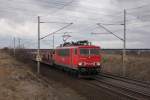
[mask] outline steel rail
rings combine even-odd
[[[113,93],[114,94],[122,97],[122,96],[129,99],[134,100],[138,100],[140,99],[127,93],[124,93],[121,91],[116,90],[113,86],[103,83],[97,82],[90,82],[89,84],[93,85],[93,87],[98,87],[100,90],[102,88],[108,91]]]
[[[147,99],[145,100],[150,99],[150,94],[144,91],[141,91],[134,89],[129,88],[129,87],[116,84],[112,83],[108,81],[97,78],[96,77],[95,83],[108,85],[109,86],[114,89],[116,89],[113,91],[117,92],[120,91],[118,92],[123,91],[121,92],[126,93],[124,94],[128,96],[129,94],[131,97],[134,97],[134,99],[137,98],[145,98]],[[128,92],[128,95],[127,94]]]
[[[105,73],[101,73],[100,75],[95,78],[98,78],[105,77],[117,80],[128,83],[136,85],[147,88],[150,88],[150,83],[145,82],[137,80],[126,78],[128,77],[123,77],[115,75],[113,75]]]

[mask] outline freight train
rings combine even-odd
[[[45,63],[51,65],[59,67],[59,69],[62,69],[70,73],[77,75],[81,77],[82,76],[84,77],[89,76],[93,76],[97,75],[100,71],[102,66],[101,64],[102,58],[100,52],[100,47],[98,46],[92,45],[91,43],[86,40],[82,41],[72,42],[67,42],[58,46],[55,50],[51,51],[43,51],[40,53],[42,57],[41,63]]]

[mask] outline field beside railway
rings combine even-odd
[[[150,70],[150,60],[149,58],[150,56],[146,55],[142,56],[144,55],[127,55],[125,63],[126,71],[126,76],[130,78],[137,79],[141,80],[150,81],[150,74],[149,76]],[[104,61],[103,62],[103,71],[106,72],[118,75],[122,75],[123,71],[122,62],[122,55],[116,54],[103,54]]]
[[[84,97],[82,97],[73,90],[69,88],[65,87],[58,83],[51,81],[51,84],[47,84],[43,81],[37,75],[32,73],[28,68],[29,66],[23,63],[16,61],[14,58],[3,52],[0,52],[0,100],[85,100]]]
[[[9,67],[11,63],[16,69],[13,70],[23,69],[25,71],[20,71],[18,72],[22,72],[16,75],[22,75],[21,73],[28,73],[24,78],[18,78],[19,82],[24,80],[27,79],[29,83],[28,85],[32,85],[33,83],[32,81],[37,81],[33,84],[36,85],[36,82],[40,83],[43,88],[41,91],[38,87],[39,94],[33,95],[33,98],[32,98],[28,100],[33,100],[37,98],[40,98],[37,100],[50,100],[47,98],[56,98],[53,100],[86,100],[98,100],[126,100],[130,98],[149,98],[149,84],[142,82],[141,83],[137,81],[129,80],[125,78],[119,78],[118,76],[121,76],[122,72],[122,66],[121,55],[107,54],[103,55],[103,71],[106,72],[119,75],[117,76],[109,75],[105,74],[101,74],[97,76],[96,76],[94,80],[82,80],[72,77],[69,73],[61,71],[62,70],[57,70],[57,68],[53,66],[47,65],[41,63],[40,77],[36,75],[37,68],[36,63],[31,60],[30,57],[30,53],[27,52],[23,50],[17,50],[16,53],[15,58],[13,55],[9,57],[9,53],[11,54],[11,52],[4,53],[9,58],[5,57],[1,57],[4,58],[4,61],[1,61],[0,66],[2,62],[3,63],[5,63]],[[126,65],[129,63],[130,66],[134,68],[136,66],[137,66],[136,61],[138,61],[138,65],[142,63],[139,61],[143,61],[143,59],[146,59],[144,63],[144,64],[149,62],[148,57],[143,56],[143,57],[132,56],[128,56],[128,61],[126,61]],[[128,77],[136,79],[142,79],[143,75],[141,72],[139,75],[138,71],[145,71],[145,69],[138,69],[139,68],[138,66],[136,71],[138,72],[136,73],[130,74],[129,75],[129,71],[135,71],[135,69],[131,70],[128,69],[127,72]],[[22,92],[18,93],[14,92],[15,95],[18,95],[23,98],[26,96],[26,93],[21,94]],[[147,77],[142,80],[149,80],[148,77]],[[18,89],[18,86],[16,87],[12,84],[13,89],[14,87]],[[20,100],[20,97],[19,99],[15,97],[14,96],[15,100]],[[14,95],[9,94],[10,98]],[[131,66],[129,62],[129,61],[132,61]],[[23,87],[24,89],[24,86],[20,86],[19,89]],[[5,88],[0,89],[5,91]],[[137,74],[138,73],[139,76],[137,78]],[[50,92],[53,95],[49,95]],[[36,93],[34,90],[33,94]],[[3,99],[1,100],[7,100],[5,99],[1,98]],[[47,90],[46,94],[45,90]],[[9,59],[9,61],[6,60]],[[113,65],[114,67],[111,66]],[[136,76],[131,76],[134,75]],[[45,97],[44,99],[42,98]]]

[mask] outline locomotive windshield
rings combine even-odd
[[[96,48],[90,48],[92,49],[86,48],[81,48],[80,51],[81,56],[82,55],[86,55],[84,56],[89,55],[99,55],[100,49]]]
[[[94,49],[90,49],[90,55],[99,55],[100,50],[95,48]]]
[[[80,49],[80,54],[83,55],[89,55],[89,49],[85,48],[86,49],[81,48],[83,49]]]

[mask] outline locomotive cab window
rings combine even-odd
[[[89,55],[89,49],[87,48],[81,48],[80,50],[80,54],[83,55]]]
[[[90,55],[99,55],[100,53],[100,49],[96,48],[92,48],[91,50],[90,48]]]
[[[98,48],[81,48],[80,50],[80,54],[83,55],[87,56],[88,55],[99,55],[100,53],[100,49]]]

